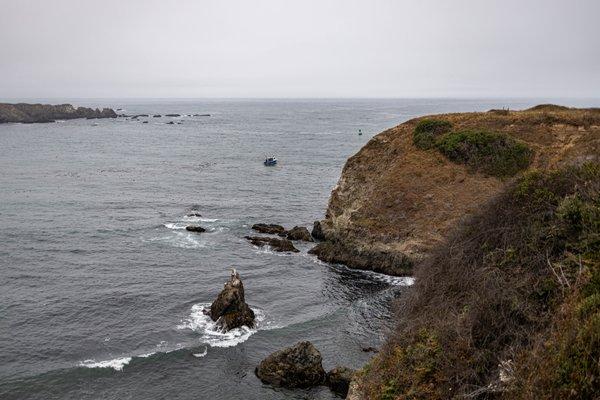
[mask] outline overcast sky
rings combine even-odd
[[[323,0],[313,1],[265,0],[155,0],[0,0],[0,98],[95,97],[418,97],[600,97],[600,0]]]

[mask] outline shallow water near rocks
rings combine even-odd
[[[337,364],[358,368],[372,356],[360,348],[380,345],[386,329],[394,323],[388,306],[412,283],[410,279],[391,277],[324,264],[307,254],[311,244],[297,243],[300,253],[290,254],[256,248],[243,239],[257,222],[308,226],[324,215],[330,193],[347,158],[361,148],[374,134],[418,115],[443,112],[527,107],[543,101],[473,100],[293,100],[115,101],[79,105],[110,106],[131,114],[212,114],[204,117],[80,120],[28,125],[0,125],[0,355],[0,399],[136,399],[159,398],[196,399],[335,399],[327,388],[292,391],[265,386],[253,375],[255,365],[270,352],[310,339],[322,353],[326,370]],[[258,317],[257,327],[221,333],[202,312],[219,293],[234,266],[244,279],[246,299]],[[264,167],[261,160],[274,153],[280,160],[276,167]],[[184,230],[189,223],[203,226],[208,232],[198,234]]]

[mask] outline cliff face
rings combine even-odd
[[[511,176],[498,176],[478,170],[468,163],[457,162],[453,154],[458,154],[468,146],[463,143],[448,152],[448,140],[437,148],[421,149],[415,146],[413,136],[418,123],[426,119],[448,122],[453,132],[485,131],[504,136],[517,143],[526,145],[531,151],[528,169],[546,169],[598,160],[600,152],[600,109],[572,109],[548,105],[520,111],[493,110],[489,112],[449,114],[418,118],[383,132],[372,139],[355,155],[347,161],[338,184],[332,192],[325,220],[321,221],[321,227],[326,240],[313,251],[324,261],[344,263],[352,268],[369,269],[395,275],[412,274],[412,264],[425,258],[433,248],[445,239],[450,231],[462,220],[473,214],[482,204],[501,191],[511,180]],[[514,162],[509,158],[504,163]]]
[[[30,104],[22,103],[16,104],[0,103],[0,123],[24,123],[53,122],[56,120],[61,120],[83,118],[93,119],[98,118],[116,118],[117,116],[114,110],[107,108],[101,110],[83,107],[75,107],[69,104],[56,105],[38,104]]]

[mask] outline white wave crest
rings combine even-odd
[[[184,221],[191,222],[205,222],[210,223],[219,221],[219,219],[213,218],[208,218],[193,216],[185,216],[181,219]]]
[[[193,233],[185,231],[173,230],[171,233],[165,236],[160,236],[147,239],[144,239],[144,241],[153,242],[157,242],[176,247],[188,249],[195,249],[202,248],[206,246],[206,241],[202,240],[200,235]]]
[[[201,358],[205,356],[207,356],[206,355],[208,351],[208,347],[205,347],[203,351],[204,352],[198,353],[193,353],[193,356],[197,358]]]
[[[117,371],[122,371],[125,366],[132,360],[132,357],[121,357],[123,358],[118,358],[110,360],[102,361],[97,361],[90,359],[82,361],[79,365],[83,367],[92,368],[112,368]]]
[[[393,276],[367,270],[351,269],[344,265],[338,263],[337,267],[343,268],[350,271],[354,272],[358,272],[369,277],[369,278],[384,282],[394,286],[411,286],[415,283],[415,278],[407,276],[403,277]],[[301,255],[308,257],[316,264],[325,266],[329,264],[320,260],[315,256],[305,253]]]
[[[164,226],[169,229],[178,230],[182,230],[186,229],[187,224],[177,223],[165,223]]]
[[[265,320],[265,315],[263,311],[256,308],[252,308],[256,316],[255,323],[255,327],[251,328],[244,326],[226,332],[222,332],[215,322],[203,311],[209,309],[211,303],[200,303],[192,306],[190,315],[176,327],[180,330],[188,329],[200,334],[200,341],[212,347],[232,347],[247,340],[253,334],[257,332],[261,324]]]

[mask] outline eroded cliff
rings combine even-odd
[[[324,261],[343,263],[352,268],[369,269],[393,275],[407,275],[412,273],[412,266],[427,257],[433,248],[444,240],[459,222],[466,219],[525,170],[557,168],[566,165],[580,165],[588,161],[598,161],[600,150],[600,109],[573,109],[558,106],[544,105],[521,111],[495,110],[487,112],[448,114],[416,118],[379,134],[372,139],[355,155],[347,161],[338,184],[332,192],[325,219],[320,223],[325,239],[314,251]],[[512,168],[523,161],[511,154],[499,163],[503,168],[497,173],[491,168],[477,168],[476,162],[489,161],[498,150],[498,143],[481,143],[486,134],[512,142],[528,151],[524,169]],[[415,128],[425,120],[444,121],[450,126],[441,141],[428,148],[415,145]],[[470,159],[464,155],[471,145],[487,151],[484,157]]]

